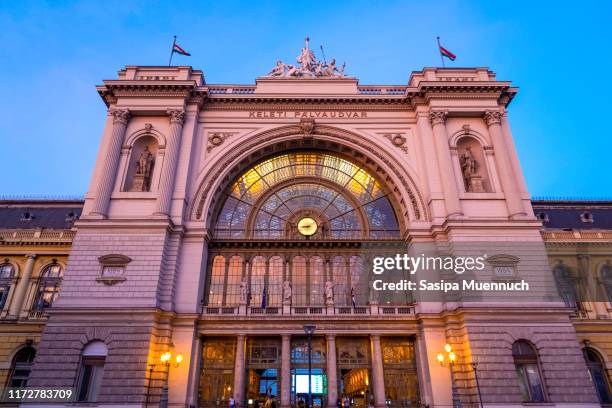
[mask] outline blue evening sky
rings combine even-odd
[[[448,66],[489,66],[501,80],[510,80],[521,89],[510,107],[511,126],[530,192],[535,196],[612,197],[611,157],[612,149],[612,104],[608,85],[612,63],[611,7],[610,2],[429,1],[239,1],[197,2],[175,1],[0,1],[0,162],[0,195],[81,195],[87,190],[107,110],[93,87],[104,79],[114,79],[118,70],[125,65],[166,65],[174,33],[182,47],[192,53],[192,57],[175,56],[174,62],[202,69],[208,83],[254,83],[255,77],[268,72],[278,58],[293,61],[308,34],[314,49],[323,43],[327,56],[347,62],[347,72],[358,77],[361,84],[406,84],[411,71],[441,64],[434,37],[440,35],[445,46],[459,57]]]

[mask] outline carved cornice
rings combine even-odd
[[[186,98],[197,103],[201,103],[206,97],[207,92],[206,88],[197,88],[195,81],[168,81],[164,83],[155,82],[143,83],[143,81],[129,81],[116,80],[112,81],[105,81],[105,84],[97,87],[98,92],[107,105],[107,107],[117,102],[118,97],[179,97]]]
[[[430,123],[434,126],[440,124],[444,125],[446,121],[447,115],[447,113],[443,111],[432,111],[429,113],[429,117]]]
[[[502,114],[498,111],[486,111],[483,116],[487,126],[491,126],[496,124],[499,125],[501,124]]]
[[[118,123],[127,124],[129,121],[131,114],[130,116],[130,111],[127,109],[113,109],[109,112],[113,117],[113,123]]]
[[[185,117],[185,111],[183,110],[168,110],[167,113],[170,119],[170,123],[172,124],[176,124],[183,125]]]

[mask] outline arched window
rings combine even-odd
[[[261,306],[262,307],[264,306],[263,299],[265,289],[266,261],[263,256],[255,256],[252,261],[250,282],[251,300],[250,304],[257,307]],[[266,301],[267,304],[267,298]]]
[[[349,262],[351,286],[351,302],[353,302],[357,305],[366,305],[369,299],[368,294],[368,287],[367,274],[365,270],[365,264],[363,259],[358,256],[351,256]]]
[[[600,404],[612,404],[612,397],[609,383],[604,365],[600,356],[596,351],[590,348],[584,348],[583,353],[591,379],[596,390]]]
[[[13,358],[10,372],[8,377],[7,386],[10,387],[26,387],[29,378],[36,353],[36,350],[30,346],[25,346],[18,351]]]
[[[334,301],[335,305],[340,306],[346,306],[348,301],[348,292],[351,290],[348,287],[346,260],[343,256],[335,256],[332,260],[332,271],[334,287]]]
[[[108,353],[108,347],[101,341],[93,341],[86,345],[82,353],[80,370],[78,379],[77,396],[77,401],[82,402],[93,402],[97,401],[102,381],[106,357]]]
[[[215,256],[213,260],[211,279],[209,284],[208,303],[209,306],[221,305],[223,301],[223,296],[225,276],[226,262],[225,257],[221,256]]]
[[[292,292],[293,296],[292,301],[295,306],[303,306],[307,305],[307,278],[306,259],[302,256],[295,256],[292,261],[292,267],[291,271],[292,281]]]
[[[238,305],[240,303],[241,291],[241,286],[243,278],[244,264],[244,259],[240,256],[232,256],[229,261],[227,276],[227,284],[225,305],[234,306]]]
[[[15,272],[15,267],[10,263],[7,262],[0,264],[0,310],[2,310],[6,304],[7,299],[9,294]]]
[[[35,300],[32,310],[42,311],[49,308],[58,296],[63,276],[63,270],[60,264],[55,262],[46,266],[45,266],[41,273]]]
[[[523,398],[523,402],[545,402],[545,397],[544,390],[537,353],[532,344],[524,340],[519,340],[514,343],[512,347],[512,352],[519,381],[520,390]]]
[[[554,267],[553,273],[559,294],[562,299],[567,307],[576,308],[578,305],[576,288],[571,275],[569,268],[564,265],[560,264]]]
[[[268,287],[268,304],[271,306],[280,306],[282,303],[283,277],[284,261],[282,257],[278,256],[274,256],[269,259],[269,263],[268,280],[269,280]]]
[[[601,273],[602,283],[604,287],[608,301],[608,302],[612,304],[612,264],[606,263],[602,268]]]
[[[310,257],[310,269],[309,273],[310,283],[310,287],[309,291],[310,295],[310,300],[309,304],[312,306],[321,306],[325,304],[325,264],[322,258],[318,256]]]

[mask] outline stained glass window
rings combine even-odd
[[[320,239],[399,238],[399,229],[395,213],[388,198],[388,193],[378,181],[367,169],[345,159],[327,153],[315,152],[299,152],[279,155],[255,165],[238,177],[226,192],[226,199],[216,220],[215,237],[219,239],[257,238],[262,239],[294,238],[291,227],[302,211],[307,210],[322,222],[320,233],[315,237]]]

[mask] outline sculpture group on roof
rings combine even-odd
[[[275,67],[266,75],[270,77],[284,77],[307,78],[339,78],[344,77],[345,63],[339,68],[336,64],[336,61],[333,57],[328,63],[325,59],[324,54],[322,62],[317,59],[314,53],[309,47],[309,38],[305,37],[305,45],[297,59],[297,65],[290,64],[286,64],[282,61],[278,60]]]

